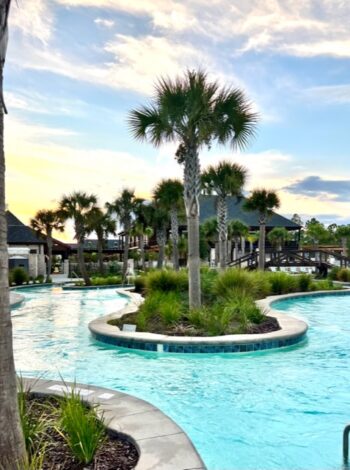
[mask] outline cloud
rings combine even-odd
[[[101,18],[96,18],[94,21],[94,23],[100,26],[108,28],[112,28],[115,24],[116,23],[112,20],[105,19]]]
[[[294,194],[303,195],[309,197],[326,198],[324,199],[342,202],[350,201],[350,180],[336,180],[324,179],[318,176],[308,176],[285,187],[284,190]]]
[[[342,84],[340,85],[335,85],[323,86],[311,87],[301,91],[301,94],[305,97],[322,104],[350,104],[350,84]]]
[[[53,30],[53,22],[54,20],[52,11],[49,6],[47,0],[18,0],[18,2],[13,2],[10,14],[9,23],[11,28],[13,27],[20,30],[25,36],[31,36],[39,40],[43,43],[47,43],[51,38]]]

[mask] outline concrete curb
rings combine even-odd
[[[206,470],[205,466],[194,446],[186,434],[175,422],[154,406],[131,395],[113,390],[89,385],[75,384],[68,382],[23,378],[25,387],[38,396],[62,396],[73,387],[78,391],[84,402],[99,405],[98,412],[103,417],[108,429],[135,444],[139,452],[139,460],[134,470]]]

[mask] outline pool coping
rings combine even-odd
[[[13,292],[10,289],[10,307],[16,307],[22,304],[25,299],[25,298],[26,297],[21,294]]]
[[[107,429],[132,442],[136,447],[139,453],[139,460],[134,470],[151,470],[157,468],[157,470],[206,470],[206,467],[195,447],[185,432],[173,420],[152,404],[127,393],[100,387],[75,383],[40,379],[22,378],[24,385],[33,394],[39,396],[63,396],[72,386],[79,392],[82,400],[89,404],[98,404],[98,415],[104,419]]]
[[[283,313],[271,310],[269,301],[277,299],[277,296],[264,299],[264,303],[258,300],[257,305],[265,310],[267,315],[276,318],[280,325],[281,329],[276,331],[262,334],[242,334],[206,337],[172,336],[143,332],[124,332],[117,327],[106,323],[111,320],[119,318],[126,314],[135,312],[143,301],[142,295],[123,290],[117,291],[128,296],[130,300],[128,304],[117,312],[98,318],[89,323],[88,327],[93,337],[99,341],[125,348],[158,352],[183,353],[229,353],[246,352],[287,347],[299,343],[305,339],[308,326],[306,322]]]

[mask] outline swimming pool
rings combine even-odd
[[[117,296],[114,289],[69,292],[58,289],[36,288],[21,291],[27,301],[13,311],[15,357],[17,370],[24,375],[58,379],[60,374],[64,379],[99,385],[128,392],[153,403],[174,419],[189,435],[210,470],[330,470],[343,468],[341,443],[343,426],[350,421],[350,296],[329,296],[287,300],[274,304],[274,308],[302,317],[310,324],[307,344],[282,350],[247,354],[173,355],[122,350],[96,342],[90,337],[87,326],[92,319],[119,309],[127,300]]]

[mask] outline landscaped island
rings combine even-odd
[[[339,288],[330,280],[316,281],[308,274],[292,275],[281,272],[251,272],[235,269],[230,269],[220,273],[215,270],[201,269],[203,306],[198,309],[188,309],[188,274],[185,269],[178,272],[169,270],[155,271],[139,277],[135,279],[135,290],[143,294],[145,298],[138,311],[126,314],[119,318],[109,320],[108,324],[117,326],[122,329],[124,323],[135,324],[138,332],[145,332],[176,336],[217,336],[237,334],[251,334],[272,332],[280,329],[278,321],[259,308],[255,301],[268,296],[298,292],[307,292],[319,290],[331,290]]]

